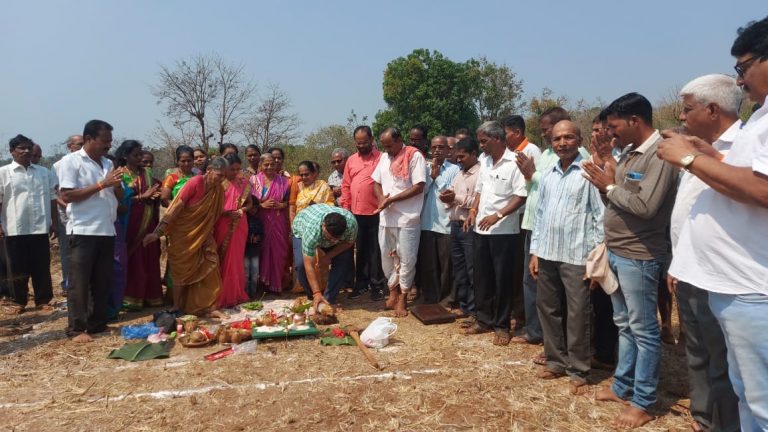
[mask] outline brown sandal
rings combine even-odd
[[[465,335],[472,335],[479,334],[488,333],[492,331],[491,329],[482,325],[478,322],[469,327],[464,332]]]
[[[533,363],[544,366],[546,365],[546,356],[543,352],[541,353],[532,359]]]
[[[557,372],[550,370],[546,368],[542,368],[536,375],[537,378],[546,380],[550,380],[559,378],[565,376],[565,372]]]
[[[496,330],[495,335],[493,340],[493,344],[497,346],[506,346],[510,344],[511,336],[508,330]]]

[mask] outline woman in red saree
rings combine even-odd
[[[160,269],[160,250],[159,243],[142,248],[142,239],[156,228],[159,218],[160,184],[153,179],[152,170],[141,166],[142,146],[138,141],[129,140],[123,142],[116,151],[118,165],[124,163],[128,170],[123,179],[125,187],[132,190],[128,214],[126,232],[127,254],[127,278],[123,301],[124,306],[129,309],[138,310],[145,306],[159,306],[163,305]]]
[[[245,176],[240,175],[241,161],[236,154],[230,153],[223,157],[229,164],[225,171],[224,187],[225,191],[223,211],[215,226],[214,235],[218,249],[222,286],[217,302],[218,308],[228,308],[249,301],[245,288],[246,282],[244,264],[245,247],[248,235],[248,225],[244,215],[252,207],[251,192],[251,185]]]
[[[289,180],[276,171],[276,166],[274,158],[271,153],[266,153],[261,156],[261,172],[251,177],[252,193],[259,204],[257,215],[265,230],[259,264],[260,279],[268,291],[279,293],[283,290],[282,281],[289,252],[288,197],[290,190]]]

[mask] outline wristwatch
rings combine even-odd
[[[680,160],[681,167],[687,170],[688,168],[694,161],[697,157],[702,155],[704,154],[700,152],[698,153],[692,153],[684,155]]]
[[[495,214],[497,218],[501,219],[505,217],[504,216],[501,212],[497,211]]]
[[[615,184],[611,184],[606,186],[606,193],[608,193],[617,187],[617,185]]]

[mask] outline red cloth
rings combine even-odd
[[[346,163],[343,176],[342,185],[341,206],[346,209],[357,215],[372,215],[378,208],[379,203],[374,193],[373,187],[374,183],[371,177],[371,175],[378,164],[381,156],[379,151],[373,148],[370,154],[364,157],[357,153],[350,156]]]
[[[154,231],[159,221],[159,210],[156,204],[147,204],[136,201],[131,203],[126,230],[126,241],[128,249],[128,258],[125,297],[126,301],[141,306],[145,301],[154,306],[162,305],[162,299],[163,295],[161,283],[160,260],[160,242],[155,242],[145,247],[141,243],[145,235]],[[136,190],[136,196],[146,192],[151,185],[147,184],[146,178],[143,172],[138,177],[134,186]],[[147,206],[153,210],[146,226],[141,226],[145,216],[145,210],[149,210]]]
[[[227,236],[233,223],[237,223],[231,236],[224,256],[219,257],[220,272],[222,279],[222,285],[217,302],[218,308],[229,308],[249,300],[245,290],[246,281],[244,266],[245,247],[248,233],[248,225],[245,217],[235,220],[223,214],[215,224],[214,233],[216,244],[220,249]],[[225,191],[223,212],[237,210],[240,206],[239,200],[248,184],[246,179],[237,177]]]
[[[411,175],[410,170],[410,163],[414,154],[418,152],[418,149],[414,147],[404,145],[400,151],[395,156],[390,165],[390,173],[395,177],[401,179],[409,179]]]

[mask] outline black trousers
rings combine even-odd
[[[602,287],[598,286],[591,291],[591,303],[594,314],[593,325],[593,337],[594,357],[603,363],[612,364],[616,364],[616,350],[618,342],[618,330],[613,320],[613,308],[610,295],[606,294]]]
[[[109,236],[71,235],[69,239],[71,251],[71,264],[70,287],[67,298],[68,310],[68,335],[76,335],[84,332],[91,333],[98,333],[105,330],[108,319],[108,302],[112,278],[115,237]],[[89,300],[92,300],[92,310],[89,311]]]
[[[381,263],[381,254],[378,240],[379,222],[379,215],[354,215],[358,225],[357,241],[355,247],[355,290],[362,290],[369,285],[374,289],[386,289],[386,279],[384,276]]]
[[[11,272],[7,276],[10,281],[14,302],[25,307],[28,301],[28,284],[31,277],[33,287],[35,304],[40,305],[49,303],[53,297],[52,284],[50,270],[50,246],[48,234],[7,236],[5,240],[8,254],[8,268]]]
[[[423,302],[427,304],[444,303],[450,307],[455,300],[451,298],[453,287],[453,275],[451,259],[451,235],[438,233],[432,231],[422,230],[420,237],[416,268],[419,288],[421,289]]]
[[[12,291],[10,282],[9,277],[9,270],[7,256],[7,248],[5,240],[5,237],[1,237],[0,240],[0,298],[12,297]]]
[[[481,325],[501,330],[509,330],[514,292],[514,258],[521,242],[520,234],[481,235],[474,233],[474,273],[475,301],[477,312],[477,319]]]

